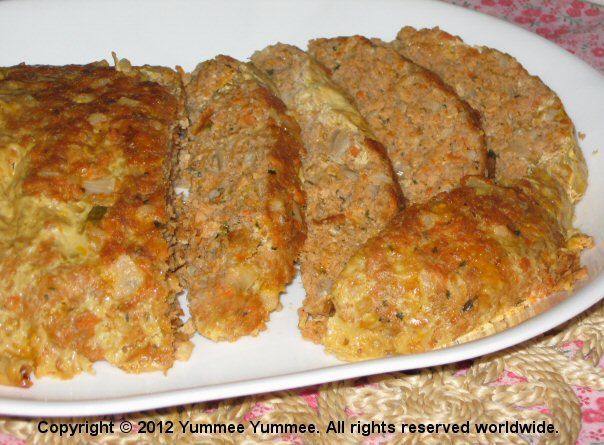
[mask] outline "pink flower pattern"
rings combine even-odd
[[[528,382],[527,378],[510,371],[504,370],[501,376],[495,381],[491,383],[491,386],[507,386],[519,383],[524,383]]]
[[[318,386],[307,387],[299,390],[299,394],[314,411],[317,412],[319,411],[318,402],[319,395],[318,390]]]
[[[261,417],[265,414],[269,412],[273,411],[273,408],[262,403],[258,402],[254,406],[249,412],[244,415],[243,420],[248,421],[256,420]]]
[[[0,445],[25,445],[26,441],[13,436],[8,434],[0,433]]]
[[[584,60],[595,68],[604,73],[604,7],[580,0],[441,0],[446,2],[466,7],[507,20],[553,41]]]
[[[575,386],[573,389],[581,404],[582,414],[582,427],[576,445],[599,444],[604,443],[604,391],[583,387]]]

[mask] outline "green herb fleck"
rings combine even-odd
[[[404,316],[405,315],[401,312],[397,312],[396,315],[397,319],[402,320],[403,320]]]
[[[498,155],[491,149],[489,149],[488,152],[488,156],[489,158],[493,158],[494,159],[498,157]]]
[[[104,206],[96,206],[96,205],[92,207],[87,216],[87,221],[91,221],[96,222],[100,221],[103,218],[106,213],[108,209],[108,207]]]

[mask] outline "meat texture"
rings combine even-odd
[[[301,144],[298,124],[287,114],[284,104],[271,93],[264,79],[253,67],[226,56],[201,63],[190,75],[185,75],[185,87],[190,124],[186,143],[176,166],[176,186],[188,193],[176,199],[177,255],[181,280],[188,289],[189,307],[197,332],[215,341],[233,341],[244,335],[255,335],[264,328],[271,312],[279,307],[279,295],[294,276],[294,265],[305,237],[304,208],[305,202],[299,178]]]
[[[321,67],[304,52],[293,46],[277,44],[252,55],[252,62],[268,75],[275,85],[279,95],[299,122],[306,151],[302,156],[303,188],[307,196],[306,220],[308,225],[308,236],[301,255],[301,270],[303,283],[307,294],[300,312],[300,327],[305,338],[317,341],[323,336],[326,318],[334,311],[329,295],[334,281],[350,257],[366,240],[380,232],[398,211],[403,199],[391,165],[382,145],[378,143],[362,117],[337,86],[331,82]]]
[[[437,193],[457,187],[464,176],[473,175],[485,176],[487,155],[486,142],[477,114],[435,75],[398,54],[393,48],[376,39],[372,40],[359,36],[311,40],[308,53],[326,67],[332,79],[347,92],[379,140],[387,149],[404,195],[412,203],[425,201]]]
[[[491,181],[473,177],[469,179],[459,188],[437,195],[426,203],[412,206],[404,210],[383,233],[367,242],[350,260],[333,288],[331,297],[335,306],[335,314],[329,319],[327,332],[323,340],[327,350],[346,360],[368,359],[393,354],[422,352],[446,346],[462,338],[469,339],[488,334],[533,315],[528,309],[553,292],[566,289],[586,274],[580,266],[578,252],[581,247],[567,242],[564,231],[555,217],[533,199],[532,183],[525,181],[517,187],[495,186]]]
[[[418,31],[404,27],[393,46],[406,57],[436,73],[480,114],[491,159],[495,159],[495,181],[468,176],[459,188],[438,194],[427,201],[405,209],[384,232],[370,240],[354,255],[336,281],[330,296],[335,308],[322,341],[328,350],[347,360],[353,360],[430,350],[493,333],[523,320],[557,302],[556,291],[568,289],[587,274],[580,264],[579,253],[593,241],[572,227],[574,204],[584,192],[586,184],[586,166],[574,135],[574,128],[558,97],[536,77],[530,75],[511,56],[486,48],[473,48],[437,29]],[[389,131],[399,131],[394,124]]]
[[[530,176],[535,169],[540,169],[558,182],[571,203],[577,202],[584,193],[587,185],[587,167],[575,136],[575,129],[558,96],[536,76],[530,75],[522,65],[511,56],[491,48],[470,46],[458,38],[436,28],[418,30],[406,26],[398,34],[392,46],[404,56],[435,73],[461,97],[480,113],[487,140],[489,155],[496,160],[496,179],[507,185],[517,179]]]

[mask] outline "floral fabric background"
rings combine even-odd
[[[507,20],[553,41],[584,60],[604,74],[604,7],[594,3],[578,0],[442,0],[448,3],[464,6],[494,16]]]

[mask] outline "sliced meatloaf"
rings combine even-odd
[[[532,76],[516,59],[509,55],[494,49],[485,47],[474,47],[465,43],[458,37],[453,36],[437,28],[417,30],[406,26],[398,34],[392,46],[404,56],[437,74],[479,113],[486,134],[490,157],[496,158],[496,179],[508,184],[513,180],[531,175],[535,169],[542,169],[552,178],[557,180],[571,202],[577,202],[585,191],[587,183],[587,167],[575,136],[575,129],[558,96],[536,76]]]
[[[268,75],[275,85],[279,95],[299,122],[306,151],[302,156],[303,188],[307,196],[306,220],[308,225],[308,236],[301,255],[301,273],[307,295],[300,313],[300,327],[305,337],[317,342],[323,335],[326,319],[334,310],[329,296],[332,284],[350,257],[367,239],[379,233],[398,211],[402,201],[399,187],[390,162],[382,145],[378,143],[362,117],[344,94],[328,77],[321,67],[303,51],[293,46],[277,44],[252,55],[252,62]]]
[[[486,143],[477,113],[473,110],[434,74],[403,57],[392,48],[377,39],[372,41],[361,36],[311,40],[308,53],[326,67],[332,80],[348,93],[374,133],[387,149],[405,197],[411,202],[422,202],[437,193],[457,187],[464,176],[469,175],[485,176],[487,154]]]

